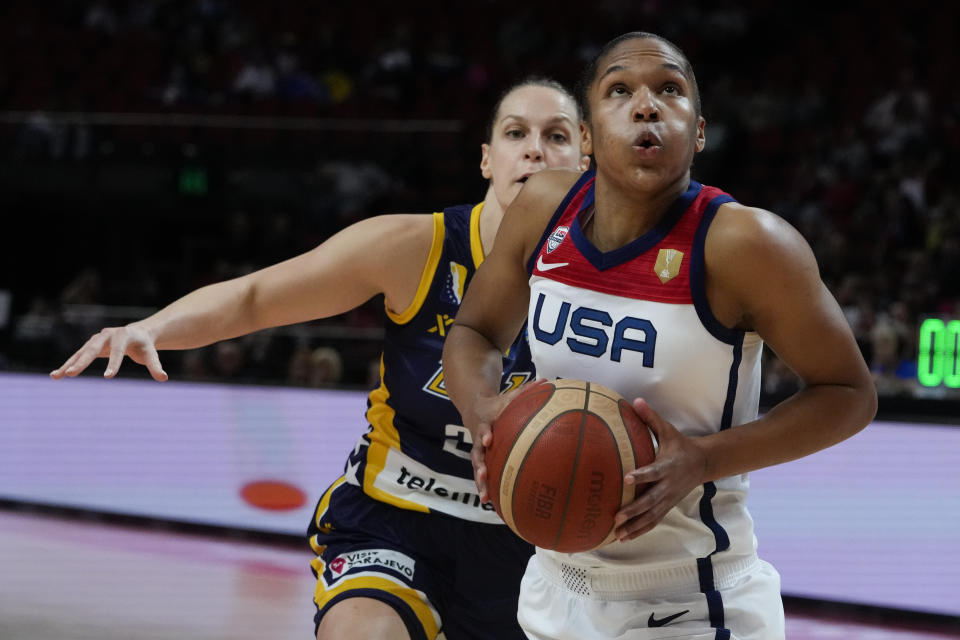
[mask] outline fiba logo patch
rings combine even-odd
[[[449,264],[449,270],[441,294],[441,299],[445,302],[455,305],[459,305],[462,300],[464,292],[467,273],[467,268],[451,260]]]
[[[566,226],[559,226],[552,232],[547,241],[547,252],[549,253],[555,250],[562,242],[568,233],[570,228]]]

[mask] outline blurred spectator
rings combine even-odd
[[[11,291],[4,289],[0,289],[0,333],[10,325],[10,313],[12,297]]]
[[[66,286],[60,294],[60,303],[67,305],[87,305],[102,303],[102,278],[100,272],[95,268],[89,267],[81,270]]]
[[[762,392],[768,396],[775,398],[784,398],[801,389],[801,382],[798,376],[781,360],[767,348],[765,348],[763,360],[763,373]]]
[[[363,71],[364,80],[369,93],[393,108],[403,109],[408,104],[412,102],[411,92],[414,88],[413,67],[413,39],[411,26],[402,18],[394,23],[390,33],[378,44],[379,51],[374,51],[370,62]]]
[[[319,103],[327,103],[331,101],[331,96],[326,84],[318,80],[308,72],[300,68],[300,61],[294,52],[283,52],[277,58],[277,92],[280,97],[293,101],[303,101]]]
[[[875,148],[884,156],[892,156],[900,152],[911,142],[922,142],[926,137],[927,130],[931,123],[931,100],[929,92],[918,84],[915,71],[910,67],[905,67],[899,73],[896,86],[892,87],[871,104],[864,118],[864,122],[873,133],[876,141]]]
[[[323,162],[317,169],[318,185],[316,192],[316,205],[323,214],[337,221],[337,228],[348,225],[359,217],[363,217],[370,204],[400,188],[400,182],[375,162],[358,163],[342,160]]]
[[[40,363],[54,359],[60,355],[56,347],[59,334],[58,329],[61,322],[61,316],[53,301],[46,296],[38,295],[31,299],[28,309],[14,321],[9,356],[13,360],[25,360]]]
[[[111,4],[105,0],[96,0],[88,6],[84,19],[84,26],[91,30],[99,32],[106,35],[112,35],[116,34],[120,26],[120,22]]]
[[[53,302],[44,296],[37,296],[31,300],[28,310],[18,318],[15,324],[14,339],[22,343],[40,343],[53,340],[54,330],[58,320],[58,314]]]
[[[916,364],[914,359],[906,359],[902,356],[903,351],[901,338],[896,328],[889,318],[884,317],[871,328],[870,337],[872,347],[869,365],[879,394],[888,396],[910,394],[916,385]]]
[[[323,387],[335,385],[341,381],[343,372],[343,363],[339,352],[331,347],[319,347],[310,352],[310,362],[309,387]]]
[[[206,381],[210,379],[210,369],[207,364],[207,348],[201,348],[184,351],[181,358],[181,370],[180,375],[184,381]]]
[[[268,60],[263,50],[258,47],[253,47],[248,53],[245,61],[233,82],[232,89],[235,93],[256,98],[264,98],[273,96],[276,90],[277,76],[275,69]]]
[[[17,155],[22,158],[30,160],[52,158],[61,155],[66,141],[66,127],[52,116],[49,110],[45,109],[34,110],[27,118],[19,134],[17,145]]]
[[[213,353],[210,370],[212,375],[223,381],[246,381],[250,379],[250,373],[247,369],[246,354],[241,341],[237,340],[228,340],[215,343],[212,347]]]
[[[307,343],[301,343],[296,346],[291,355],[288,364],[286,374],[286,383],[293,386],[308,386],[310,382],[312,365],[311,360],[313,351]]]
[[[327,346],[312,348],[308,342],[302,340],[294,350],[289,360],[286,379],[287,383],[294,386],[321,387],[334,386],[342,381],[344,369],[341,355],[337,349]]]
[[[171,67],[165,84],[160,91],[160,99],[166,105],[174,105],[186,101],[189,91],[186,78],[186,72],[182,64],[176,64]]]

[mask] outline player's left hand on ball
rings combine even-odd
[[[631,540],[650,530],[660,522],[667,512],[689,493],[705,481],[707,457],[694,439],[682,434],[671,424],[662,418],[641,398],[633,401],[634,410],[656,436],[659,446],[654,462],[625,474],[626,484],[648,485],[635,500],[621,509],[615,516],[616,536],[621,541]]]
[[[539,379],[534,382],[530,382],[517,388],[496,396],[477,398],[473,406],[473,415],[471,420],[464,419],[472,438],[471,461],[473,465],[476,486],[481,500],[485,502],[489,500],[486,483],[487,471],[484,459],[486,448],[492,445],[494,421],[514,397],[528,385],[543,381]]]
[[[486,484],[487,472],[484,458],[486,449],[491,445],[493,436],[492,431],[494,420],[508,403],[504,396],[491,396],[493,397],[478,398],[473,405],[474,413],[472,424],[465,425],[470,429],[472,439],[471,460],[474,470],[475,483],[481,500],[485,502],[489,500]]]

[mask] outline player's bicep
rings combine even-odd
[[[798,231],[781,219],[766,212],[755,212],[740,231],[739,248],[729,271],[747,325],[758,333],[772,350],[808,385],[823,384],[860,385],[870,377],[852,332],[836,300],[821,280],[816,260],[808,244]]]
[[[820,384],[836,384],[858,386],[870,377],[854,337],[834,298],[823,283],[818,281],[806,297],[792,297],[774,294],[767,303],[768,307],[757,315],[757,330],[777,356],[795,372],[807,385]]]

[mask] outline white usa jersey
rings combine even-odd
[[[721,325],[711,312],[705,295],[704,236],[719,206],[734,199],[722,191],[694,182],[672,205],[656,227],[622,248],[603,254],[592,245],[581,230],[581,213],[590,209],[594,198],[594,175],[588,172],[574,185],[552,219],[528,265],[531,293],[527,332],[538,377],[583,379],[611,387],[629,400],[642,396],[658,414],[689,436],[702,436],[755,420],[758,411],[762,341],[756,333],[731,330]],[[587,570],[620,574],[630,570],[686,583],[708,593],[720,568],[756,560],[753,524],[745,503],[749,480],[745,474],[704,484],[675,506],[653,530],[627,543],[614,542],[590,553],[564,554],[538,549],[545,558]]]

